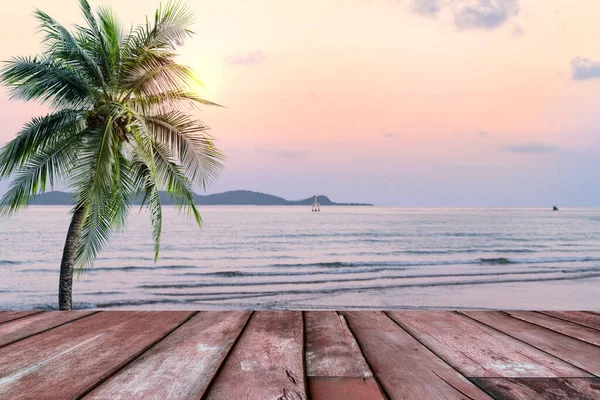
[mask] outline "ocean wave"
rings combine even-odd
[[[199,268],[198,266],[188,265],[166,265],[164,266],[157,265],[153,266],[135,266],[113,267],[93,267],[89,269],[92,271],[132,271],[155,270],[173,270],[190,269],[194,269]]]
[[[178,274],[178,276],[215,277],[252,277],[275,276],[293,276],[316,275],[324,274],[327,275],[352,274],[374,273],[388,270],[389,269],[384,267],[376,268],[361,268],[353,267],[355,268],[335,269],[330,269],[322,271],[312,271],[290,272],[283,271],[281,272],[253,272],[231,271],[205,272],[194,272]],[[393,268],[396,271],[406,270],[406,268]]]
[[[172,270],[193,269],[202,268],[198,266],[188,265],[167,265],[165,266],[155,265],[153,266],[133,266],[111,267],[91,267],[84,269],[84,273],[100,271],[102,272],[113,271],[144,271],[151,270],[155,271],[162,270]],[[20,270],[19,272],[38,273],[58,273],[58,266],[54,269],[38,268],[32,268]]]
[[[6,260],[0,260],[0,265],[16,265],[24,263],[22,261]]]
[[[389,267],[400,266],[408,267],[415,266],[432,266],[455,265],[468,265],[472,264],[491,265],[524,264],[546,264],[570,262],[596,262],[600,261],[600,257],[548,257],[526,258],[516,258],[499,257],[495,258],[482,258],[451,260],[423,260],[413,261],[409,260],[389,261],[342,262],[338,261],[332,262],[315,263],[293,264],[274,264],[260,267],[327,267],[332,268],[362,266],[391,266]]]
[[[440,274],[398,275],[388,275],[368,277],[356,277],[312,280],[290,281],[255,281],[249,282],[245,281],[227,282],[208,282],[186,283],[162,284],[147,284],[136,286],[136,288],[143,289],[189,289],[215,287],[253,287],[279,285],[304,285],[327,284],[374,281],[385,280],[407,280],[429,278],[451,278],[462,277],[481,278],[505,276],[527,276],[560,275],[564,277],[575,274],[575,279],[582,274],[587,274],[590,276],[596,276],[600,271],[600,266],[586,269],[581,268],[570,270],[566,269],[558,270],[551,269],[528,271],[516,271],[504,272],[500,271],[476,273]],[[425,285],[431,285],[431,283],[425,283]],[[166,295],[164,292],[159,294]]]
[[[365,292],[371,290],[410,288],[442,287],[447,286],[482,285],[512,283],[521,283],[580,280],[583,279],[600,278],[600,272],[590,273],[571,276],[540,276],[529,279],[524,278],[514,279],[508,278],[484,280],[438,281],[423,283],[405,283],[386,285],[379,285],[355,287],[341,287],[318,289],[313,287],[305,289],[284,289],[280,291],[276,291],[272,290],[259,292],[239,291],[231,291],[207,293],[188,292],[168,293],[157,293],[155,295],[181,297],[196,297],[196,301],[223,299],[231,299],[239,295],[250,297],[255,297],[285,295],[310,294],[329,294],[341,292]],[[215,296],[224,296],[221,298],[215,298]]]
[[[493,265],[500,264],[498,265],[509,264],[514,264],[515,262],[507,258],[503,257],[499,257],[497,258],[480,258],[479,261],[484,264],[489,264]]]
[[[424,267],[470,265],[494,265],[498,266],[507,265],[532,265],[536,264],[541,265],[555,264],[573,262],[581,263],[590,262],[600,262],[600,257],[507,257],[481,257],[481,258],[441,260],[353,261],[310,262],[306,263],[282,263],[246,266],[242,267],[247,271],[234,270],[230,271],[200,272],[185,272],[177,275],[194,276],[235,277],[258,276],[269,276],[274,275],[267,270],[275,269],[280,270],[280,275],[306,275],[326,273],[333,273],[342,274],[379,272],[386,269],[403,270],[413,267]],[[155,265],[141,266],[128,265],[130,266],[102,267],[92,267],[84,272],[113,272],[118,271],[131,272],[142,271],[197,270],[202,271],[207,267],[199,265]],[[29,268],[18,271],[25,273],[56,273],[58,269],[34,268]],[[298,272],[286,272],[285,269],[296,268],[302,270]],[[251,272],[257,269],[266,269],[268,272]],[[325,271],[314,270],[318,268]]]
[[[328,253],[329,256],[342,256],[346,255],[361,256],[367,256],[371,255],[382,256],[407,255],[434,255],[457,254],[495,253],[512,254],[538,253],[540,251],[536,250],[523,248],[513,249],[496,249],[492,248],[488,249],[482,248],[475,248],[471,249],[459,249],[455,250],[451,249],[445,250],[436,250],[432,249],[422,250],[403,250],[381,251],[366,251],[347,253]]]
[[[479,280],[467,279],[459,281],[422,283],[404,283],[385,285],[366,285],[362,287],[343,287],[320,289],[311,288],[301,289],[287,289],[279,291],[270,290],[259,292],[231,291],[207,293],[158,293],[154,296],[170,296],[166,297],[156,297],[148,299],[126,299],[107,302],[90,303],[84,302],[74,302],[75,309],[131,308],[135,309],[162,304],[176,310],[178,305],[190,307],[194,304],[208,306],[212,304],[219,309],[268,309],[262,298],[271,298],[279,296],[300,295],[309,295],[324,296],[340,293],[363,293],[373,291],[389,290],[406,288],[483,285],[513,283],[527,283],[576,280],[595,278],[600,278],[600,273],[589,270],[590,273],[564,276],[541,276],[524,279],[520,278],[516,279],[510,277],[493,280]],[[56,304],[52,303],[29,305],[25,308],[31,310],[57,310]],[[245,301],[242,308],[236,303],[221,303],[221,301],[249,300],[258,299],[256,304]],[[277,309],[292,309],[297,308],[296,302],[292,301],[290,307],[280,307]],[[10,306],[6,309],[14,310],[23,308],[23,304],[19,306]],[[381,309],[381,306],[374,306],[373,309]],[[335,309],[341,309],[345,307],[334,306]],[[412,308],[400,306],[391,308]],[[361,306],[349,306],[352,308]],[[575,270],[571,272],[581,272]]]

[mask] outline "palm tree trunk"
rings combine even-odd
[[[63,252],[60,271],[58,299],[60,310],[72,310],[72,289],[73,277],[77,243],[80,235],[84,216],[84,207],[78,206],[73,213],[71,222],[68,231]]]

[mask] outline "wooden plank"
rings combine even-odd
[[[86,397],[86,399],[182,399],[201,398],[219,367],[246,323],[251,313],[243,311],[233,311],[231,312],[201,312],[193,317],[114,376],[99,386]]]
[[[306,360],[306,377],[342,377],[365,378],[373,376],[354,338],[341,318],[336,312],[326,311],[322,312],[304,312],[306,348],[305,352]]]
[[[556,358],[542,352],[507,335],[497,331],[454,312],[442,311],[407,311],[405,312],[389,312],[390,317],[436,354],[467,377],[549,377],[572,376],[590,376],[590,375]]]
[[[64,324],[84,317],[94,313],[93,311],[75,311],[65,312],[53,311],[51,312],[45,312],[32,315],[26,318],[20,318],[4,324],[0,324],[0,347],[16,341],[33,335]]]
[[[350,328],[361,348],[375,375],[391,399],[438,399],[442,400],[459,399],[490,399],[490,397],[422,345],[384,314],[380,312],[343,312]]]
[[[211,399],[306,399],[303,363],[303,324],[301,312],[286,311],[284,312],[255,312],[225,362],[221,370],[214,380],[205,397]]]
[[[510,311],[506,313],[515,318],[530,322],[546,328],[595,345],[600,346],[600,331],[570,322],[537,312],[525,311]]]
[[[574,365],[581,369],[596,375],[600,375],[600,348],[598,347],[553,331],[509,316],[501,312],[477,312],[464,312],[464,314],[496,329],[502,332]],[[584,377],[588,375],[575,372],[567,371],[559,376],[563,377],[574,376]]]
[[[374,378],[350,378],[346,377],[338,378],[314,378],[308,378],[308,389],[311,399],[340,400],[384,400],[386,399],[380,390]]]
[[[78,397],[128,363],[146,349],[178,326],[190,316],[191,312],[119,312],[115,311],[96,314],[19,341],[0,348],[0,398],[21,399],[44,398],[69,398]]]
[[[0,314],[0,324],[13,320],[25,317],[31,315],[40,313],[40,311],[1,311]]]
[[[368,365],[364,359],[356,341],[350,332],[343,317],[332,311],[317,311],[315,312],[304,312],[305,334],[305,344],[306,374],[308,382],[308,388],[311,399],[384,399]]]
[[[600,315],[592,313],[581,311],[542,311],[542,313],[574,323],[588,327],[593,329],[600,330]]]
[[[600,380],[597,378],[474,378],[473,381],[497,399],[516,400],[555,400],[559,399],[580,400],[596,400],[600,398]]]

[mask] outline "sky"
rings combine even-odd
[[[219,1],[189,0],[196,15],[195,37],[181,48],[179,60],[195,69],[206,87],[199,94],[228,108],[204,108],[199,114],[228,158],[223,174],[206,192],[211,193],[237,189],[257,190],[294,200],[324,193],[335,201],[368,202],[380,205],[431,206],[600,206],[600,25],[597,21],[600,5],[597,0],[391,0]],[[42,50],[32,12],[37,6],[67,26],[82,22],[76,0],[20,0],[4,7],[0,16],[0,61],[19,55],[33,55]],[[0,144],[10,141],[29,118],[47,112],[40,105],[9,101],[4,87],[0,91]],[[141,22],[159,6],[157,0],[95,0],[91,6],[111,5],[123,23]],[[8,183],[0,182],[0,194]]]

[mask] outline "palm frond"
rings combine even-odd
[[[113,131],[113,114],[108,119],[106,125],[95,135],[90,135],[78,158],[78,162],[72,173],[74,185],[77,189],[76,196],[76,203],[84,207],[84,217],[81,234],[76,253],[76,262],[81,270],[92,265],[99,251],[107,244],[112,232],[115,215],[115,211],[126,206],[114,203],[120,199],[113,194],[115,178],[113,174],[115,165],[118,161],[118,141]]]
[[[123,49],[124,54],[121,81],[126,82],[135,82],[137,78],[145,72],[155,69],[167,62],[171,62],[176,55],[174,50],[194,34],[189,28],[194,20],[193,12],[182,1],[169,1],[165,7],[161,6],[156,12],[153,19],[146,18],[146,23],[138,26],[125,38]]]
[[[110,202],[114,205],[113,228],[118,231],[123,230],[128,216],[131,203],[131,199],[134,192],[134,186],[132,178],[130,174],[131,166],[131,162],[119,150],[117,153],[117,160],[113,167],[113,172],[114,182],[111,187],[113,197]]]
[[[198,184],[204,187],[218,177],[222,169],[222,163],[226,157],[215,147],[211,137],[207,133],[208,128],[200,122],[191,118],[187,115],[176,111],[170,113],[152,116],[145,116],[144,121],[153,140],[162,144],[172,149],[174,155],[184,168],[186,174],[193,183]]]
[[[210,106],[225,107],[218,104],[204,99],[193,93],[183,90],[170,90],[172,91],[161,92],[151,95],[136,97],[130,100],[130,104],[139,112],[143,114],[154,113],[167,113],[175,109],[179,109],[182,107],[187,107],[193,110],[197,109],[197,106],[201,104]]]
[[[28,57],[15,57],[6,63],[0,72],[0,81],[9,88],[9,92],[12,99],[19,99],[27,101],[35,100],[45,103],[50,102],[55,108],[81,108],[91,105],[91,98],[94,94],[94,90],[79,76],[70,68],[63,63],[46,58]]]
[[[99,9],[97,14],[100,22],[101,35],[103,36],[107,54],[107,62],[110,73],[110,80],[114,87],[117,82],[121,67],[121,50],[123,39],[122,28],[116,17],[110,8],[103,7]]]
[[[82,139],[81,133],[77,131],[71,131],[66,135],[40,150],[28,158],[26,163],[17,170],[9,189],[0,202],[0,215],[10,215],[27,206],[33,197],[46,191],[47,184],[54,185],[55,181],[64,180],[68,174],[77,156],[77,151]]]
[[[157,184],[151,171],[148,164],[144,163],[138,163],[138,171],[140,187],[139,193],[143,195],[142,202],[142,207],[145,206],[149,210],[152,229],[152,236],[155,252],[155,261],[157,261],[159,255],[162,230],[162,205]]]
[[[125,41],[131,63],[144,52],[148,50],[174,50],[192,36],[193,32],[189,29],[194,21],[194,15],[190,8],[185,5],[182,1],[169,1],[164,8],[161,3],[161,7],[155,12],[153,21],[147,17],[146,23],[135,28]]]
[[[184,44],[185,42],[193,33],[189,28],[194,21],[194,16],[192,11],[184,2],[176,0],[170,0],[163,9],[162,4],[155,13],[155,18],[149,45],[150,48],[167,47],[174,49]]]
[[[130,75],[124,78],[121,83],[127,93],[123,100],[125,102],[134,95],[139,97],[155,95],[162,92],[168,92],[190,89],[192,82],[199,82],[191,68],[177,63],[171,60],[153,60],[153,63],[140,63]]]
[[[94,54],[96,62],[99,66],[105,79],[109,82],[115,74],[113,66],[115,65],[112,50],[111,44],[107,42],[107,39],[103,33],[96,17],[91,9],[89,2],[86,0],[80,0],[80,8],[87,25],[86,27],[82,26],[76,26],[79,33],[78,42],[87,50]]]
[[[99,67],[96,62],[91,56],[80,44],[74,36],[63,26],[47,14],[40,10],[36,10],[35,15],[40,24],[39,29],[45,33],[44,41],[48,46],[47,54],[53,59],[62,61],[76,70],[79,75],[91,80],[96,86],[101,88],[106,91],[106,83]]]
[[[167,146],[157,142],[153,142],[153,152],[156,168],[156,180],[161,186],[165,188],[167,193],[171,198],[174,204],[181,210],[185,211],[188,216],[192,216],[200,227],[202,223],[200,215],[195,205],[192,188],[192,184],[185,174],[184,168],[178,164],[175,158]]]
[[[134,148],[134,159],[131,170],[133,175],[132,179],[135,190],[134,192],[136,196],[142,196],[141,208],[145,206],[149,210],[152,229],[152,234],[155,250],[155,261],[158,260],[160,249],[160,242],[162,230],[162,205],[159,194],[159,189],[156,180],[156,166],[150,150],[146,149],[147,142],[147,136],[139,135],[134,135],[136,141],[140,141],[139,145]]]
[[[0,151],[0,179],[6,178],[31,158],[37,155],[44,150],[49,143],[60,141],[65,136],[84,129],[83,111],[74,109],[65,109],[43,117],[37,117],[28,122],[15,139],[4,146]]]

